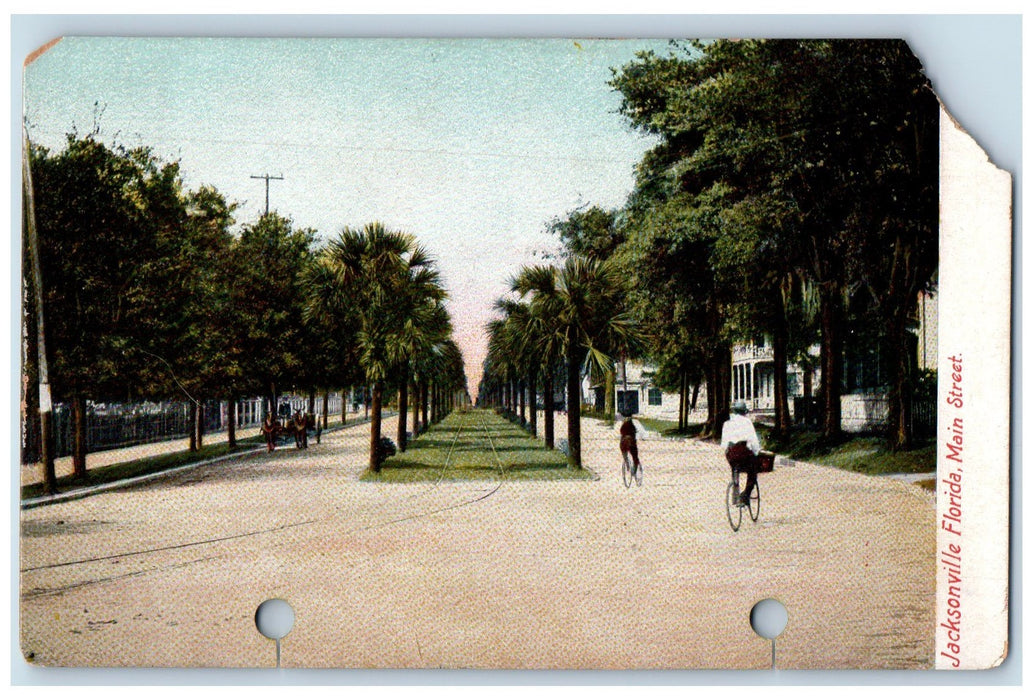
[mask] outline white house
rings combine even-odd
[[[733,351],[731,393],[733,402],[742,400],[752,412],[774,413],[774,369],[773,348],[768,338],[760,337],[752,344],[734,346]],[[790,363],[787,368],[787,392],[792,410],[793,399],[804,395],[804,370],[797,365]],[[815,370],[813,386],[817,386],[819,375]],[[817,347],[811,349],[811,355],[817,355]]]
[[[660,420],[677,421],[680,398],[678,392],[668,392],[660,388],[654,381],[655,366],[634,361],[617,362],[615,388],[615,406],[619,414],[625,408],[632,414]],[[605,385],[593,383],[586,387],[587,393],[597,410],[603,410],[605,402]],[[700,386],[697,398],[697,411],[706,411],[706,393],[705,386]]]

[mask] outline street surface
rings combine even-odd
[[[256,631],[254,611],[266,598],[284,598],[295,608],[295,627],[281,642],[281,666],[342,668],[645,669],[771,668],[771,643],[752,632],[748,613],[758,600],[775,597],[788,608],[789,624],[776,643],[777,668],[931,668],[933,655],[935,584],[934,494],[907,483],[799,463],[777,464],[774,473],[761,475],[761,518],[732,533],[722,504],[729,470],[714,444],[641,435],[639,448],[646,471],[643,487],[621,483],[617,432],[587,418],[583,422],[585,463],[598,477],[596,481],[381,484],[357,481],[365,467],[369,424],[339,430],[303,452],[289,448],[221,462],[133,488],[21,512],[21,635],[23,652],[42,665],[275,667],[275,644]],[[565,418],[557,415],[557,438],[564,436]],[[388,419],[383,434],[393,435],[395,419]]]

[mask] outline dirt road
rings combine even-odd
[[[466,483],[376,484],[357,481],[365,465],[368,425],[344,429],[305,451],[286,449],[205,467],[147,485],[21,513],[21,633],[23,652],[48,665],[269,667],[275,665],[275,645],[256,631],[253,614],[263,600],[282,596],[295,608],[296,626],[282,642],[281,664],[286,667],[525,668],[770,668],[772,647],[749,627],[749,609],[762,598],[776,597],[788,607],[789,624],[777,642],[778,668],[929,668],[932,662],[935,553],[933,495],[912,485],[803,464],[781,465],[761,478],[763,498],[760,520],[732,533],[722,505],[728,470],[716,446],[690,441],[640,438],[646,483],[626,490],[619,477],[616,433],[585,419],[585,464],[600,477],[595,481],[501,483]]]

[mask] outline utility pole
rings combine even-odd
[[[268,174],[257,176],[249,176],[253,179],[261,179],[265,180],[265,215],[269,215],[269,180],[284,180],[283,176],[272,176]]]
[[[25,198],[27,244],[30,250],[32,269],[33,304],[35,308],[37,340],[36,346],[38,354],[39,404],[41,431],[41,453],[40,457],[43,469],[43,486],[46,493],[52,494],[57,492],[53,444],[53,407],[50,386],[45,343],[44,316],[40,247],[36,225],[34,199],[30,162],[30,144],[27,132],[23,123],[23,190]]]

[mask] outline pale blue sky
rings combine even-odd
[[[619,207],[633,184],[633,168],[651,141],[631,131],[617,113],[620,97],[606,85],[611,69],[629,62],[640,48],[667,51],[665,41],[444,39],[416,40],[65,38],[39,58],[25,72],[25,110],[31,139],[59,149],[68,130],[90,131],[97,116],[104,141],[151,146],[162,159],[179,161],[188,188],[210,183],[231,200],[241,202],[237,222],[253,222],[264,209],[264,183],[249,176],[268,173],[286,178],[270,184],[270,207],[326,237],[375,219],[416,235],[437,258],[452,296],[450,307],[474,389],[486,344],[482,332],[494,298],[505,292],[507,279],[542,249],[557,249],[557,240],[544,230],[548,221],[584,203]]]

